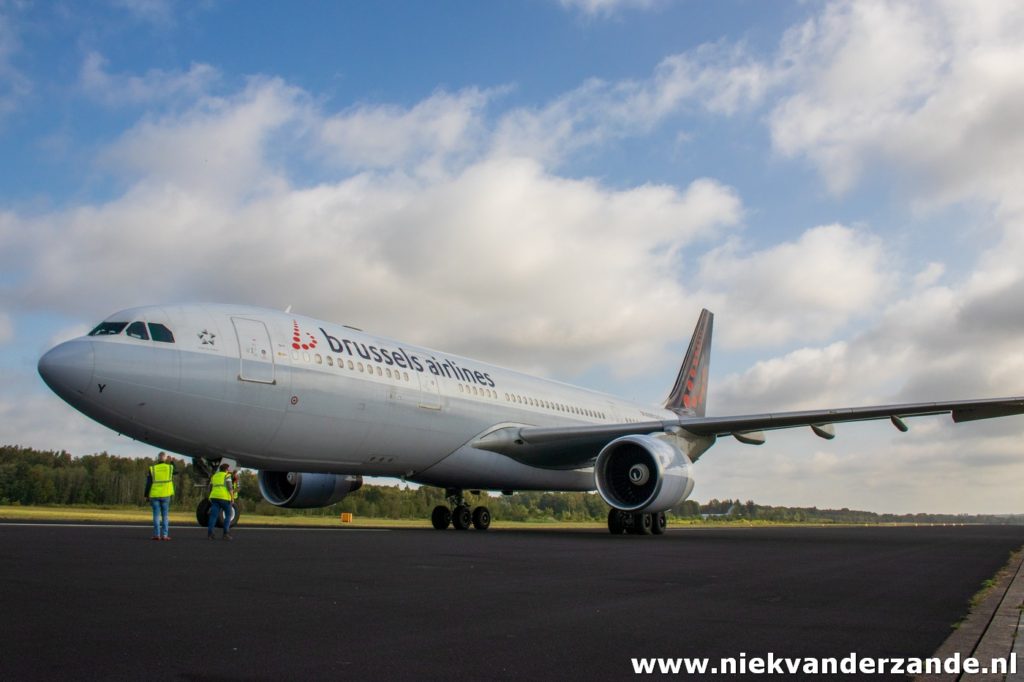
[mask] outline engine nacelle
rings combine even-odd
[[[339,501],[346,495],[359,489],[362,485],[362,477],[357,475],[343,475],[311,473],[266,471],[261,470],[258,475],[259,488],[264,498],[273,505],[291,508],[310,508],[327,506]]]
[[[660,512],[669,509],[687,497],[693,490],[692,462],[680,449],[668,441],[650,435],[627,435],[614,440],[602,449],[596,461],[594,471],[596,487],[604,501],[612,507],[627,512]]]

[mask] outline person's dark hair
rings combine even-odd
[[[231,466],[227,463],[222,463],[219,468],[222,471],[228,471],[230,467]]]

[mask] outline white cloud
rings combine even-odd
[[[729,115],[760,100],[780,77],[777,71],[752,59],[743,47],[709,43],[689,53],[672,56],[662,60],[647,79],[609,82],[594,78],[540,108],[521,108],[507,113],[500,120],[494,138],[495,154],[526,155],[553,163],[559,163],[572,153],[613,140],[649,133],[654,127],[686,111],[706,111]]]
[[[797,241],[783,243],[752,253],[742,253],[740,245],[734,239],[704,255],[697,280],[711,294],[721,299],[717,309],[726,321],[719,339],[728,346],[754,346],[775,345],[798,339],[809,341],[827,338],[852,318],[870,312],[893,285],[884,246],[878,236],[837,224],[809,229]]]
[[[1024,117],[1024,91],[1020,86],[1019,65],[1024,58],[1024,5],[997,1],[969,5],[955,2],[879,2],[833,3],[822,13],[789,33],[781,51],[796,91],[776,104],[771,115],[772,139],[783,154],[805,156],[820,169],[833,192],[843,192],[853,186],[869,163],[893,165],[931,199],[946,202],[978,198],[1003,201],[1010,187],[1019,187],[1024,173],[1018,161],[1024,151],[1024,132],[1017,122]]]
[[[443,169],[446,157],[478,156],[484,132],[483,110],[490,97],[489,93],[472,88],[453,94],[439,91],[407,110],[395,106],[381,105],[360,105],[324,120],[318,132],[324,145],[323,154],[341,167],[374,168],[432,166],[437,170]]]
[[[311,111],[305,93],[278,80],[254,78],[241,92],[229,97],[203,97],[185,114],[145,119],[122,137],[103,156],[108,168],[126,177],[143,179],[134,185],[133,191],[171,193],[175,188],[188,194],[186,201],[194,201],[201,197],[263,194],[274,191],[283,181],[278,150],[293,143],[296,138],[306,133],[305,118]]]
[[[218,70],[206,64],[194,63],[185,72],[169,72],[153,68],[144,75],[122,74],[111,74],[106,69],[108,61],[98,52],[89,52],[83,61],[79,78],[80,86],[87,95],[108,105],[115,106],[147,104],[181,98],[192,99],[208,91],[219,78]]]

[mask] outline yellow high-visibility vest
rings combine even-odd
[[[170,497],[174,495],[173,477],[174,469],[173,465],[166,463],[158,463],[150,466],[151,484],[149,495],[152,498]]]
[[[232,497],[228,488],[227,480],[230,475],[228,472],[218,471],[211,478],[211,490],[209,495],[209,499],[218,499],[231,501]]]

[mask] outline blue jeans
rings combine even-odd
[[[169,507],[170,497],[164,497],[154,498],[150,497],[150,504],[152,508],[153,518],[153,534],[157,537],[161,536],[165,537],[169,537]]]
[[[230,524],[233,514],[230,501],[221,499],[210,499],[211,505],[208,523],[208,534],[212,535],[218,519],[223,512],[224,518],[224,522],[223,526],[224,534],[227,535],[229,530]]]

